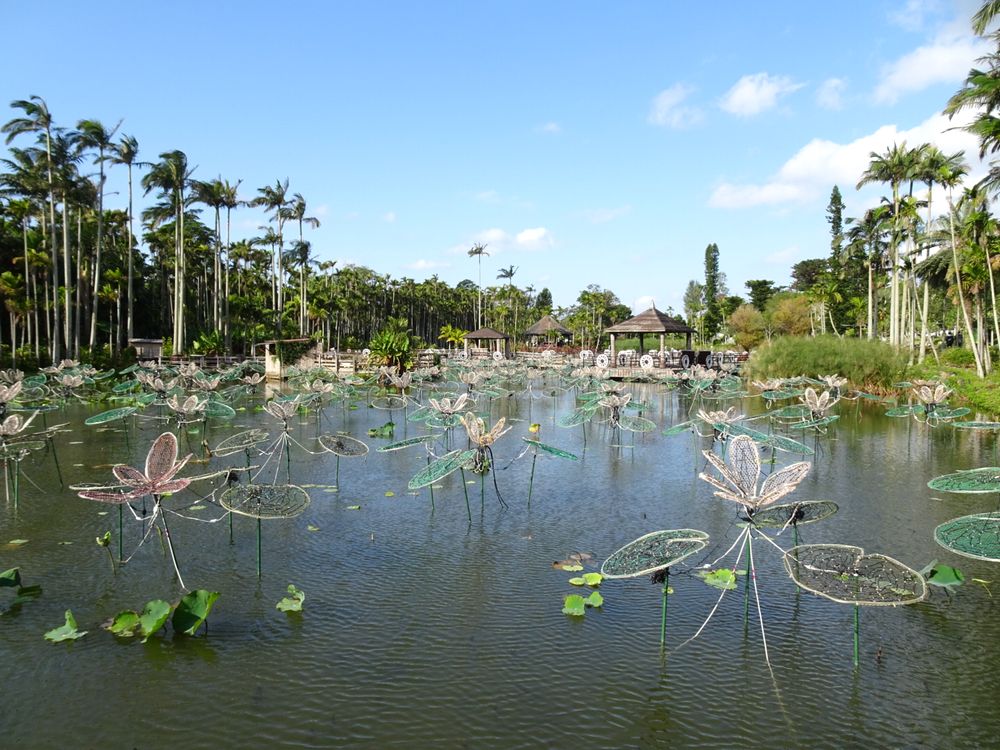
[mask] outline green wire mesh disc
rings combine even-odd
[[[206,403],[204,413],[206,417],[221,418],[230,418],[235,417],[236,413],[234,409],[229,405],[217,400],[211,399]]]
[[[385,410],[392,410],[404,408],[407,402],[406,399],[398,396],[384,396],[382,397],[377,397],[372,400],[370,405],[374,408]]]
[[[126,418],[137,412],[137,407],[131,406],[126,406],[105,411],[87,418],[83,424],[90,426],[102,424],[113,421]]]
[[[216,448],[212,450],[212,454],[216,456],[223,457],[247,450],[255,445],[266,442],[269,436],[267,432],[261,429],[252,429],[237,433],[222,441]]]
[[[455,450],[432,462],[412,478],[407,485],[409,489],[414,490],[429,485],[450,474],[469,463],[476,454],[476,450]]]
[[[840,415],[829,415],[824,417],[790,425],[788,427],[795,430],[804,430],[814,428],[820,428],[830,424],[838,420]]]
[[[318,436],[318,440],[321,446],[326,450],[339,456],[346,457],[357,457],[366,455],[369,450],[368,446],[362,441],[352,437],[344,435],[337,435],[326,434]]]
[[[962,421],[964,422],[954,422],[952,426],[957,429],[981,430],[986,431],[1000,431],[1000,422]]]
[[[704,548],[710,535],[702,531],[690,529],[675,529],[651,532],[627,544],[615,552],[605,560],[601,567],[601,575],[609,579],[637,577],[653,573],[673,565]]]
[[[774,528],[783,528],[789,524],[802,525],[818,522],[833,515],[839,510],[839,506],[831,501],[803,501],[794,503],[770,506],[756,511],[753,516],[753,523],[759,527]]]
[[[862,548],[850,545],[830,544],[810,544],[793,547],[784,556],[785,567],[795,584],[805,590],[840,603],[873,606],[893,606],[918,602],[925,598],[927,591],[925,579],[918,572],[891,558],[880,554],[865,554]]]
[[[694,422],[690,420],[684,422],[678,423],[662,431],[661,435],[667,436],[671,436],[683,433],[691,429]]]
[[[524,442],[544,452],[557,457],[573,460],[578,460],[578,456],[569,452],[527,437],[521,437]]]
[[[654,430],[656,426],[652,421],[643,417],[623,414],[619,418],[619,425],[622,429],[634,432],[644,433]]]
[[[594,413],[593,409],[577,408],[559,418],[557,424],[562,427],[568,428],[580,425],[590,420]]]
[[[389,452],[398,450],[418,444],[423,444],[435,441],[440,436],[434,434],[418,436],[391,443],[377,448],[377,452]]]
[[[993,562],[1000,562],[1000,512],[992,512],[969,515],[953,519],[938,526],[934,533],[935,541],[944,548],[963,556]]]
[[[308,493],[301,487],[294,485],[249,484],[232,486],[221,496],[219,502],[225,509],[237,514],[260,519],[290,518],[299,515],[308,507],[310,500]]]
[[[811,416],[811,410],[804,404],[792,404],[769,412],[767,416],[780,419],[799,419]]]
[[[924,407],[920,404],[915,404],[911,405],[904,405],[891,408],[885,412],[885,416],[894,417],[907,417],[915,414],[920,415],[924,414]]]
[[[760,395],[768,401],[777,401],[796,397],[801,395],[803,391],[795,390],[765,390]]]
[[[983,467],[976,469],[961,471],[936,477],[928,482],[928,487],[934,490],[955,493],[975,494],[980,493],[1000,493],[1000,467]]]

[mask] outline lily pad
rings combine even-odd
[[[620,548],[605,560],[601,567],[601,573],[606,579],[627,578],[647,575],[675,564],[704,548],[709,537],[705,532],[691,529],[675,529],[652,532],[641,537]]]
[[[281,599],[276,605],[276,609],[286,612],[301,612],[303,603],[305,599],[305,593],[301,590],[294,586],[294,584],[289,584],[287,588],[288,596]]]
[[[140,616],[140,630],[143,636],[144,641],[163,627],[171,612],[171,605],[167,602],[163,600],[150,600],[145,606]]]
[[[181,599],[173,613],[172,625],[175,632],[193,636],[201,625],[206,621],[214,603],[220,595],[219,593],[199,589],[190,592]]]
[[[584,597],[574,594],[566,597],[564,601],[564,606],[561,611],[567,615],[579,617],[584,616],[586,608],[586,603]]]
[[[866,554],[861,547],[836,544],[811,544],[794,547],[785,554],[784,564],[793,581],[802,589],[840,603],[864,605],[887,606],[915,603],[925,598],[927,592],[925,579],[920,573],[889,557],[879,554]]]
[[[586,606],[598,608],[602,606],[604,602],[604,598],[599,591],[594,591],[584,600]]]
[[[78,631],[77,623],[71,611],[67,609],[65,612],[65,624],[49,631],[44,634],[44,638],[53,642],[60,642],[68,640],[76,640],[86,635],[88,631]]]
[[[736,588],[736,574],[732,569],[724,568],[720,569],[707,571],[697,571],[695,575],[702,579],[707,585],[724,590],[731,590]]]

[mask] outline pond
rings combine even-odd
[[[655,385],[626,385],[658,429],[616,436],[598,423],[562,429],[556,420],[574,408],[575,392],[510,396],[490,402],[491,422],[504,415],[514,429],[496,442],[494,467],[481,498],[478,476],[465,472],[473,521],[467,519],[462,473],[454,472],[430,489],[408,490],[407,483],[428,462],[423,448],[377,453],[391,439],[366,436],[393,416],[396,441],[426,432],[395,410],[326,408],[320,429],[360,437],[373,448],[366,457],[341,459],[339,487],[335,487],[336,458],[291,445],[286,469],[312,500],[301,516],[262,522],[261,576],[258,580],[256,521],[236,516],[232,534],[218,507],[204,502],[185,512],[217,523],[171,518],[171,536],[187,587],[221,592],[204,630],[189,638],[165,630],[146,641],[117,638],[100,627],[116,613],[160,598],[175,601],[182,596],[164,547],[154,534],[116,575],[95,538],[118,528],[116,507],[80,498],[60,482],[52,453],[30,457],[22,465],[19,502],[0,506],[0,571],[18,565],[25,584],[42,585],[42,596],[0,616],[0,682],[5,686],[0,732],[9,747],[392,747],[557,748],[995,746],[1000,726],[994,699],[1000,687],[1000,566],[957,557],[934,544],[933,528],[953,517],[996,508],[996,496],[937,494],[926,483],[941,473],[997,464],[995,435],[884,417],[884,405],[841,402],[841,417],[823,436],[802,438],[816,449],[812,469],[789,499],[835,501],[840,512],[800,531],[802,541],[846,543],[891,556],[918,570],[933,559],[961,568],[967,581],[952,593],[932,587],[927,600],[910,606],[861,608],[859,665],[852,665],[853,608],[799,591],[786,574],[777,548],[755,542],[754,559],[770,669],[753,596],[745,625],[743,585],[728,593],[700,635],[690,642],[721,594],[689,572],[723,555],[741,531],[737,504],[717,498],[698,476],[713,440],[688,433],[664,437],[662,429],[691,418],[688,397]],[[572,618],[561,612],[574,573],[552,567],[574,553],[593,554],[591,570],[621,545],[652,530],[696,528],[710,534],[708,547],[672,570],[665,649],[660,651],[660,588],[645,578],[601,583],[604,605]],[[107,427],[83,427],[83,420],[108,406],[74,404],[46,417],[71,427],[55,439],[59,468],[68,483],[108,483],[113,464],[139,466],[164,423],[141,418]],[[275,418],[251,408],[181,435],[182,455],[254,426],[279,434]],[[541,425],[537,438],[578,455],[579,461],[539,457],[527,505],[531,455],[520,456],[531,422]],[[300,445],[316,451],[316,413],[292,417],[290,433]],[[53,644],[41,636],[61,623],[68,608],[86,637]],[[275,609],[290,583],[306,593],[301,615]],[[240,456],[185,467],[182,476],[242,463]],[[125,518],[126,555],[140,541],[140,523]],[[199,491],[190,489],[163,504],[191,505]],[[745,399],[742,410],[762,411],[761,399]],[[785,532],[775,540],[786,550],[792,543]],[[778,453],[780,464],[801,458]]]

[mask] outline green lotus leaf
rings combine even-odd
[[[586,606],[598,608],[602,606],[604,602],[604,598],[599,591],[593,591],[585,600],[585,604]]]
[[[133,637],[140,625],[140,614],[131,610],[124,610],[116,615],[107,623],[103,627],[117,636],[122,637]]]
[[[145,606],[140,616],[140,629],[143,636],[143,642],[163,627],[171,612],[171,605],[167,602],[163,600],[150,600]]]
[[[44,634],[44,638],[53,642],[60,642],[68,640],[74,640],[83,637],[89,631],[79,631],[77,627],[77,623],[70,609],[65,611],[65,624],[49,631]]]
[[[175,632],[193,636],[207,618],[215,601],[220,596],[219,592],[213,592],[199,589],[190,592],[183,597],[174,611],[172,619],[172,625]]]
[[[276,609],[286,612],[301,612],[303,603],[305,599],[305,593],[301,590],[296,588],[292,583],[287,588],[288,596],[281,599],[276,605]]]
[[[566,597],[564,601],[564,606],[561,611],[566,615],[575,616],[584,616],[586,605],[584,597],[574,594]]]

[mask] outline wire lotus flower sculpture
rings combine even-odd
[[[715,488],[714,494],[718,497],[740,503],[751,517],[756,510],[772,503],[792,492],[807,474],[811,466],[807,461],[792,464],[769,475],[758,485],[761,474],[760,451],[752,438],[740,435],[729,441],[728,457],[725,462],[715,453],[705,450],[703,454],[709,462],[721,475],[721,479],[703,472],[698,476]]]

